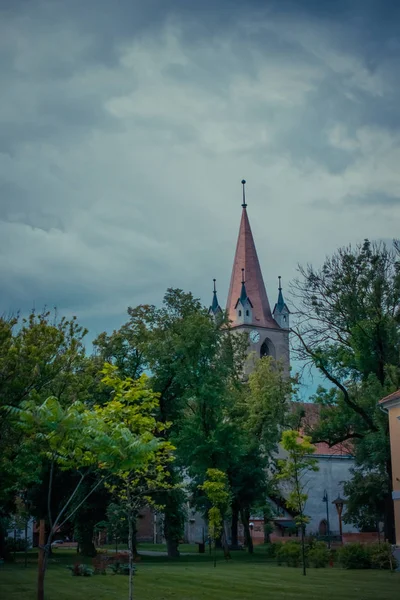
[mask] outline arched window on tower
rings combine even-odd
[[[264,357],[265,356],[271,356],[274,358],[276,358],[275,348],[271,340],[267,338],[266,338],[261,346],[260,351],[260,358]]]
[[[249,316],[249,310],[246,310],[246,316]]]
[[[242,311],[240,309],[239,311],[239,317],[243,316],[242,315]]]

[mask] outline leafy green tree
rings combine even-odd
[[[216,549],[217,541],[224,532],[224,518],[229,505],[230,496],[228,479],[225,473],[217,469],[208,469],[206,474],[207,478],[200,487],[204,492],[211,505],[208,511],[208,522],[209,534],[214,544],[214,568],[216,565]],[[226,547],[226,540],[224,544]]]
[[[171,426],[159,434],[162,439],[171,441],[177,448],[179,460],[175,466],[169,465],[170,488],[158,502],[164,506],[164,532],[167,542],[169,556],[179,556],[178,546],[183,534],[184,516],[184,496],[181,485],[183,468],[191,465],[191,474],[194,478],[204,474],[209,466],[221,467],[227,447],[229,427],[217,426],[222,413],[222,406],[227,401],[226,386],[237,374],[233,373],[234,357],[240,353],[241,338],[229,335],[229,326],[224,320],[214,323],[201,303],[190,294],[179,290],[168,289],[161,308],[143,305],[128,310],[130,318],[127,324],[110,336],[102,335],[95,342],[98,355],[102,360],[106,355],[127,374],[132,368],[136,374],[137,369],[149,372],[151,388],[159,394],[159,420],[164,423],[172,422]],[[198,436],[199,427],[205,435]],[[187,456],[183,448],[189,449]],[[194,447],[200,449],[192,453]],[[209,434],[212,430],[214,439]]]
[[[115,380],[115,394],[105,406],[88,408],[78,400],[65,408],[54,396],[49,398],[39,405],[32,400],[24,403],[20,409],[15,409],[11,412],[17,420],[16,425],[26,437],[37,443],[37,452],[48,458],[50,465],[50,474],[47,494],[49,530],[44,550],[45,554],[43,569],[39,569],[38,590],[38,600],[44,598],[44,579],[49,551],[54,533],[66,523],[101,483],[111,475],[122,470],[130,471],[141,468],[158,447],[159,443],[153,435],[155,421],[149,412],[153,409],[156,398],[148,386],[144,375],[138,381],[127,381]],[[80,476],[77,485],[57,515],[51,513],[51,501],[54,467],[57,463],[63,470],[76,472]],[[82,484],[95,471],[99,473],[97,481],[82,501],[71,508],[72,503]],[[105,382],[112,378],[113,367],[106,365],[104,369]],[[133,433],[126,425],[127,420],[135,421],[136,427]],[[123,389],[125,403],[121,402],[119,395]]]
[[[72,402],[77,398],[83,399],[88,393],[88,387],[91,379],[87,372],[88,361],[86,357],[83,342],[86,331],[80,327],[75,318],[68,320],[46,311],[40,313],[33,312],[26,318],[0,318],[0,479],[2,483],[0,487],[0,515],[6,516],[14,511],[14,499],[33,485],[39,486],[43,478],[42,470],[46,471],[46,458],[35,452],[32,440],[26,438],[13,426],[12,409],[20,406],[22,402],[29,399],[38,404],[42,403],[48,396],[55,396],[63,406]],[[4,530],[0,525],[0,554],[4,556]]]
[[[283,449],[287,454],[287,458],[278,460],[279,470],[277,477],[277,481],[284,481],[287,486],[286,505],[296,513],[296,525],[300,528],[301,534],[303,575],[306,575],[305,544],[304,533],[305,535],[305,527],[309,520],[308,516],[304,512],[305,507],[308,497],[307,490],[309,483],[306,477],[311,472],[318,471],[317,460],[311,456],[315,451],[315,447],[311,442],[311,438],[307,436],[300,437],[299,432],[294,430],[285,430],[282,435],[281,444]]]
[[[106,532],[107,536],[107,541],[114,540],[116,552],[118,552],[118,545],[119,541],[128,539],[128,523],[125,509],[120,503],[112,502],[107,506],[106,513],[106,519],[98,522],[95,528],[95,532]]]
[[[109,487],[113,494],[117,496],[120,506],[124,509],[128,527],[129,571],[129,600],[133,600],[134,542],[136,523],[140,509],[147,505],[155,504],[152,494],[161,490],[170,490],[167,466],[173,461],[172,452],[174,448],[168,441],[159,439],[159,434],[167,430],[170,424],[157,421],[155,417],[159,402],[159,394],[153,392],[148,386],[148,378],[144,374],[137,380],[123,379],[119,376],[117,367],[106,365],[103,383],[112,390],[112,400],[103,405],[93,407],[97,418],[108,425],[117,423],[124,431],[124,436],[130,439],[129,449],[143,445],[147,450],[140,460],[116,463],[113,467]]]
[[[316,367],[328,382],[333,385],[335,392],[319,389],[316,399],[322,406],[320,424],[312,431],[313,441],[325,441],[331,446],[340,443],[351,444],[359,468],[371,473],[377,470],[386,478],[388,492],[385,498],[385,538],[394,541],[394,526],[393,503],[391,499],[392,481],[392,469],[389,445],[388,417],[379,410],[378,400],[400,387],[400,370],[399,366],[400,346],[400,259],[395,250],[382,243],[366,241],[355,247],[341,248],[318,269],[308,266],[299,268],[300,274],[292,289],[298,321],[294,331],[298,341],[297,349],[298,357]]]
[[[379,523],[384,522],[385,514],[385,499],[388,493],[388,485],[387,478],[378,471],[366,473],[364,470],[356,469],[352,469],[352,479],[344,484],[344,492],[347,498],[346,509],[343,519],[346,523],[350,523],[354,525],[362,531],[372,531],[379,530]]]

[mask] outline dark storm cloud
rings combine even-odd
[[[278,273],[288,282],[298,262],[317,262],[338,246],[355,240],[355,236],[377,238],[396,234],[396,218],[387,218],[390,210],[397,215],[400,184],[400,114],[398,4],[389,2],[231,1],[214,2],[105,0],[42,0],[3,2],[0,23],[0,63],[2,90],[0,101],[0,242],[1,311],[58,305],[60,311],[75,313],[98,332],[123,320],[126,306],[144,302],[159,302],[168,285],[190,289],[208,304],[212,277],[217,276],[220,300],[225,301],[240,213],[240,179],[247,178],[249,212],[272,304]],[[362,232],[357,210],[363,210]]]

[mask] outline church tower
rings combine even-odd
[[[245,188],[246,181],[242,179],[243,192],[242,213],[227,302],[227,312],[233,328],[242,331],[248,332],[249,338],[249,353],[255,353],[257,357],[269,355],[284,362],[285,369],[289,374],[289,311],[284,303],[280,280],[278,299],[272,314],[264,283],[246,207]]]

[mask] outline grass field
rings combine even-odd
[[[400,574],[381,571],[347,571],[336,568],[309,569],[305,578],[299,569],[280,567],[266,561],[261,550],[253,557],[237,552],[231,561],[225,562],[221,556],[215,569],[209,555],[188,555],[172,561],[164,557],[144,557],[138,566],[138,573],[135,577],[135,599],[140,600],[293,600],[394,600],[400,597]],[[127,596],[127,577],[122,575],[97,575],[89,578],[73,577],[66,567],[77,559],[74,552],[58,549],[46,575],[46,600],[124,600]],[[35,600],[36,573],[35,556],[31,553],[28,567],[24,568],[23,563],[4,565],[0,568],[0,600]]]

